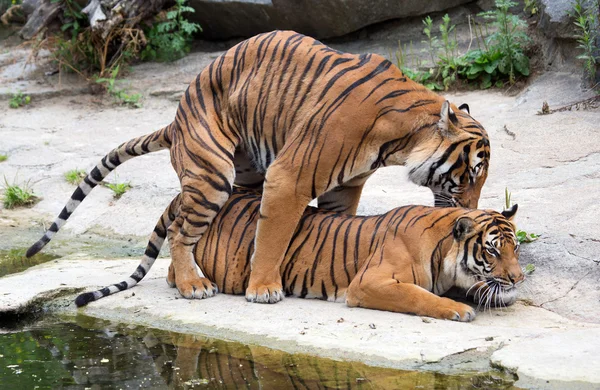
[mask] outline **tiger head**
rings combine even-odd
[[[519,254],[519,246],[513,222],[518,206],[514,205],[509,209],[499,213],[489,210],[480,212],[475,218],[461,217],[454,223],[453,234],[456,257],[456,285],[468,291],[480,304],[500,306],[513,304],[516,299],[516,288],[525,278],[518,260]]]
[[[490,148],[488,136],[483,126],[470,116],[468,104],[453,108],[447,100],[441,104],[440,118],[432,135],[415,152],[409,163],[409,178],[417,184],[429,187],[434,195],[434,203],[436,207],[464,207],[473,209],[477,208],[481,190],[487,178],[490,154]]]

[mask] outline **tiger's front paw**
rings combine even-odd
[[[476,314],[473,308],[468,305],[454,301],[448,298],[444,298],[443,306],[438,309],[436,314],[434,317],[442,319],[464,322],[469,322],[475,319]]]
[[[216,284],[212,282],[208,279],[204,277],[195,276],[194,278],[188,278],[184,280],[176,280],[176,286],[178,290],[182,296],[188,299],[203,299],[211,297],[218,293],[218,288]]]
[[[263,303],[276,303],[282,300],[284,296],[282,287],[282,283],[272,283],[266,284],[254,285],[250,284],[246,291],[246,299],[248,302]]]

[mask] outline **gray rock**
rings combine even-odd
[[[547,37],[551,38],[568,39],[575,39],[575,28],[572,17],[568,14],[572,7],[573,0],[540,0],[540,19],[539,26]]]
[[[235,0],[190,0],[189,4],[197,11],[188,17],[202,25],[205,37],[221,39],[233,37],[245,37],[276,29],[291,29],[318,38],[326,38],[340,36],[357,30],[368,25],[391,19],[422,15],[451,8],[473,0],[450,0],[420,1],[402,0],[398,1],[386,0]]]
[[[576,36],[578,32],[574,22],[574,18],[569,14],[573,9],[574,0],[539,0],[540,10],[539,28],[549,40],[543,41],[541,46],[545,61],[549,65],[551,69],[561,69],[566,70],[569,68],[573,71],[581,71],[581,61],[575,59],[582,51],[577,47]],[[600,7],[593,0],[588,0],[584,3],[586,7],[594,7],[594,11],[596,16],[595,22],[597,25],[600,15]],[[596,81],[600,81],[600,67],[597,67]],[[600,38],[598,38],[596,43],[600,42]]]

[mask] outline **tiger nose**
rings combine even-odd
[[[524,279],[524,275],[520,267],[517,269],[509,271],[508,276],[509,279],[513,284],[514,285],[520,282]]]

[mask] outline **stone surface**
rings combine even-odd
[[[579,382],[588,382],[587,387],[583,383],[578,385],[579,388],[596,388],[600,385],[598,371],[600,364],[600,356],[592,340],[598,340],[600,336],[600,329],[574,329],[570,330],[563,330],[541,337],[532,336],[530,339],[511,344],[499,349],[492,354],[491,360],[492,364],[502,367],[520,376],[543,378],[552,382],[556,385],[555,381],[563,382],[572,380],[573,376],[561,368],[556,367],[556,362],[563,362],[567,365],[576,362]]]
[[[276,29],[290,29],[319,38],[324,38],[340,36],[357,30],[368,25],[391,19],[421,15],[444,10],[473,0],[399,1],[383,0],[368,1],[364,0],[306,0],[302,1],[292,0],[190,0],[189,5],[195,9],[195,14],[189,16],[190,19],[200,23],[206,37],[220,39],[234,37],[245,37]]]
[[[571,321],[549,311],[520,303],[506,309],[480,313],[473,323],[462,323],[431,319],[424,321],[421,317],[359,308],[348,308],[345,304],[289,298],[275,305],[259,305],[246,302],[244,297],[220,294],[207,300],[188,300],[180,298],[177,290],[168,288],[164,280],[169,260],[159,260],[147,278],[134,289],[105,298],[80,309],[75,308],[72,295],[55,301],[50,307],[68,314],[82,313],[104,319],[193,334],[197,333],[252,344],[258,344],[290,352],[302,352],[325,357],[350,359],[378,365],[406,369],[427,369],[433,365],[437,371],[458,372],[453,363],[462,353],[476,351],[470,358],[484,368],[489,364],[489,351],[494,351],[491,362],[519,374],[523,373],[539,385],[546,380],[567,382],[578,381],[600,383],[600,371],[592,369],[598,362],[597,351],[600,347],[600,326]],[[131,274],[137,265],[137,260],[80,260],[57,260],[32,268],[27,271],[0,279],[0,316],[17,308],[43,304],[43,300],[70,289],[88,286],[95,288],[120,281],[120,276]]]
[[[575,39],[575,35],[576,31],[573,22],[573,18],[568,14],[572,9],[573,0],[539,0],[540,12],[540,17],[539,26],[547,37],[551,38],[568,39]]]

